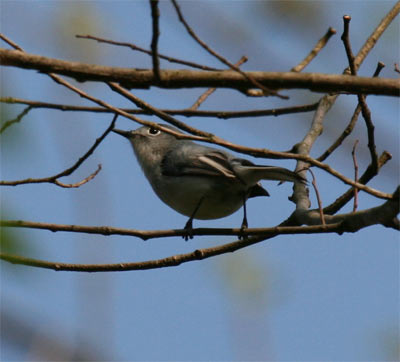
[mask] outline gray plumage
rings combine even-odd
[[[306,182],[302,177],[291,171],[281,167],[256,165],[245,159],[239,158],[225,151],[203,145],[187,140],[178,139],[172,135],[147,126],[143,126],[133,131],[125,131],[114,129],[115,132],[129,139],[140,166],[155,192],[161,200],[176,211],[193,219],[215,219],[227,216],[238,210],[248,198],[260,196],[269,196],[268,192],[260,185],[259,180],[272,180],[296,182]],[[171,126],[162,124],[162,126],[179,132],[179,130]]]

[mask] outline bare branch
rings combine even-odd
[[[35,229],[47,230],[53,232],[72,232],[102,235],[108,236],[113,235],[131,236],[146,240],[157,238],[180,237],[184,236],[186,232],[184,229],[156,230],[143,230],[120,228],[105,226],[95,226],[73,225],[46,223],[18,220],[0,220],[0,227],[11,227]],[[279,227],[255,228],[246,229],[246,233],[250,236],[260,236],[269,237],[281,234],[301,234],[316,233],[322,230],[321,228],[310,228],[297,226]],[[243,231],[239,228],[195,228],[192,235],[201,236],[239,236]]]
[[[323,225],[300,227],[279,227],[271,228],[271,234],[268,236],[255,236],[214,247],[203,249],[198,249],[190,253],[176,255],[169,257],[160,259],[141,262],[109,264],[71,264],[45,261],[0,253],[0,258],[11,263],[43,268],[55,270],[91,272],[101,272],[154,269],[159,268],[177,266],[184,263],[196,260],[201,260],[215,256],[235,251],[263,241],[268,238],[274,237],[278,234],[283,234],[287,231],[291,230],[290,234],[297,233],[324,233],[333,232],[337,233],[350,232],[354,232],[370,225],[381,224],[385,226],[392,227],[396,226],[395,218],[399,211],[399,189],[397,189],[392,198],[380,206],[366,210],[343,215],[331,216],[329,222],[337,220],[340,222]],[[200,229],[193,229],[194,234]]]
[[[321,98],[318,108],[313,120],[312,126],[305,139],[300,143],[300,147],[296,147],[298,152],[304,155],[308,155],[310,149],[306,141],[307,136],[312,143],[322,130],[322,119],[326,113],[336,101],[338,95],[331,95],[329,94]],[[376,43],[376,42],[400,10],[400,3],[399,1],[383,19],[367,40],[357,55],[354,60],[354,68],[356,71],[366,56]],[[310,204],[307,191],[302,185],[298,185],[294,184],[294,193],[291,199],[296,203],[298,214],[301,216]],[[351,190],[333,203],[334,206],[328,209],[332,212],[337,207],[341,208],[343,203],[347,203],[353,194]],[[296,170],[302,170],[307,169],[308,165],[302,160],[304,162],[297,162]],[[291,223],[299,216],[295,214],[287,220],[287,223]],[[369,172],[366,172],[366,178],[372,177]],[[358,181],[356,186],[354,183],[353,187],[358,187],[359,183]],[[347,74],[347,69],[345,69],[343,74]],[[374,173],[373,169],[370,173]]]
[[[305,105],[267,109],[236,111],[210,110],[174,109],[161,109],[159,110],[170,115],[176,115],[188,117],[209,117],[223,119],[246,117],[278,116],[284,114],[301,113],[313,111],[317,108],[318,103],[314,103]],[[21,104],[28,105],[32,108],[40,108],[57,109],[63,111],[96,112],[99,113],[116,113],[112,110],[104,107],[82,106],[78,106],[35,101],[10,97],[0,97],[0,102],[11,104]],[[123,112],[142,115],[145,114],[153,114],[152,112],[142,109],[120,108]]]
[[[358,103],[349,123],[345,129],[335,142],[320,156],[317,159],[322,162],[334,152],[351,133],[353,130],[358,119],[358,117],[361,111],[361,107],[360,103]],[[381,62],[378,62],[376,69],[374,73],[373,77],[378,77],[381,70],[384,68],[385,64]]]
[[[195,132],[199,132],[207,136],[207,138],[200,136],[195,136],[179,133],[166,128],[161,127],[156,123],[142,120],[119,109],[103,101],[91,96],[57,76],[52,74],[48,74],[57,82],[63,85],[82,96],[102,106],[114,111],[115,113],[133,120],[141,124],[161,129],[165,132],[169,133],[180,139],[187,139],[201,141],[216,144],[241,153],[249,154],[255,157],[260,157],[280,159],[294,159],[309,163],[326,171],[349,185],[354,186],[379,198],[390,199],[391,195],[368,187],[364,185],[357,183],[343,175],[329,166],[318,161],[307,155],[303,154],[288,153],[248,147],[237,145],[208,133],[193,129]],[[192,127],[184,126],[188,129],[192,129]],[[122,92],[127,92],[123,88]],[[128,91],[127,93],[132,96]]]
[[[371,179],[377,175],[377,171],[384,165],[390,160],[391,160],[392,156],[388,151],[384,151],[378,160],[378,170],[377,170],[370,164],[365,171],[361,177],[359,178],[358,183],[367,184]],[[338,198],[330,205],[324,208],[324,214],[334,214],[338,211],[350,201],[354,195],[354,190],[355,189],[351,188],[346,191],[343,195]]]
[[[375,139],[374,133],[375,127],[372,121],[371,114],[366,102],[366,97],[363,95],[359,95],[358,97],[361,108],[362,114],[366,124],[368,137],[368,147],[370,151],[372,168],[373,167],[378,168],[378,155],[376,150]]]
[[[81,90],[75,87],[53,73],[48,73],[49,76],[58,83],[67,87],[82,96],[103,106],[112,110],[117,114],[119,114],[131,119],[138,123],[154,127],[162,130],[173,135],[181,140],[182,138],[208,142],[222,145],[222,146],[239,152],[251,154],[256,157],[284,158],[290,158],[303,161],[323,169],[350,185],[356,187],[373,195],[379,198],[390,199],[392,195],[373,189],[361,184],[357,183],[341,174],[337,171],[333,169],[328,165],[322,163],[308,156],[308,154],[298,154],[279,152],[266,150],[264,149],[260,150],[239,146],[223,140],[211,134],[207,134],[209,138],[205,138],[198,136],[190,136],[182,134],[160,126],[157,123],[144,121],[117,108],[110,105],[105,102],[90,96]],[[324,108],[328,110],[336,98],[335,96],[328,97],[326,95],[320,102],[317,112]],[[291,72],[290,75],[301,75],[296,73]],[[197,130],[196,131],[205,134],[204,132]],[[0,62],[1,60],[1,51],[0,49]],[[322,103],[325,107],[320,107]],[[356,77],[350,77],[354,80]],[[305,168],[303,164],[301,169]],[[333,98],[333,101],[328,99]]]
[[[87,39],[95,40],[100,43],[104,43],[119,46],[128,47],[135,51],[138,51],[147,54],[151,56],[152,55],[152,51],[142,48],[132,43],[115,41],[94,36],[90,35],[76,35],[76,38]],[[194,68],[210,71],[215,71],[219,70],[219,69],[180,59],[168,56],[158,53],[158,57],[167,61],[171,63],[175,63],[185,65]]]
[[[187,262],[204,259],[238,250],[260,242],[264,240],[266,236],[260,237],[247,238],[243,240],[239,240],[226,244],[220,246],[203,249],[198,249],[190,253],[184,254],[180,254],[169,257],[156,260],[152,260],[141,262],[109,264],[70,264],[45,261],[18,256],[0,253],[0,259],[7,261],[11,263],[43,268],[59,271],[102,272],[118,271],[139,270],[156,269],[160,268],[177,266]],[[305,227],[310,231],[314,229],[317,233],[332,232],[337,232],[341,225],[327,225],[323,226],[299,227],[305,231]],[[276,227],[278,232],[280,227]]]
[[[359,141],[357,140],[356,140],[353,147],[352,151],[352,155],[354,167],[354,181],[357,182],[358,182],[358,164],[355,152],[356,150],[357,145]],[[358,205],[358,189],[356,188],[354,188],[354,200],[353,211],[354,213],[357,209]]]
[[[334,28],[330,27],[326,33],[317,43],[311,51],[305,58],[304,60],[297,65],[291,69],[291,71],[296,72],[301,72],[318,54],[325,46],[333,35],[336,34],[336,30]]]
[[[325,219],[322,206],[322,203],[319,191],[316,183],[316,179],[314,174],[312,170],[310,168],[309,171],[311,173],[312,177],[312,183],[314,190],[316,194],[320,216],[321,222],[322,225],[326,225]]]
[[[152,106],[146,102],[139,98],[134,95],[127,90],[116,83],[108,82],[107,85],[114,91],[133,102],[139,107],[148,111],[162,119],[167,122],[175,126],[192,134],[203,137],[208,138],[215,138],[212,134],[193,128],[173,117]]]
[[[193,30],[186,21],[184,17],[176,0],[171,0],[174,7],[177,13],[179,19],[182,23],[187,31],[194,40],[209,53],[215,57],[224,64],[241,75],[256,87],[262,89],[264,96],[268,96],[273,95],[283,99],[288,99],[288,96],[283,96],[279,94],[275,91],[270,89],[267,89],[264,85],[260,83],[250,75],[244,72],[237,66],[233,64],[226,59],[215,51],[199,38]]]
[[[95,177],[101,169],[101,165],[99,165],[97,170],[93,173],[83,180],[77,183],[73,184],[64,184],[58,181],[59,178],[71,175],[75,171],[94,151],[98,146],[111,131],[114,127],[115,122],[118,116],[117,113],[113,118],[112,122],[103,134],[98,138],[96,140],[90,149],[81,157],[78,160],[74,165],[67,169],[55,175],[49,177],[41,178],[33,179],[35,178],[30,178],[22,180],[12,181],[0,181],[0,185],[7,186],[15,186],[23,184],[34,183],[52,183],[57,185],[61,187],[78,187],[86,183]]]
[[[322,162],[332,154],[343,142],[346,138],[350,135],[354,128],[358,119],[358,117],[361,111],[361,107],[358,103],[349,123],[341,134],[326,151],[317,158],[318,160]]]
[[[356,56],[354,61],[355,69],[357,70],[368,54],[372,49],[375,45],[378,40],[397,15],[399,14],[400,10],[400,2],[396,2],[392,9],[385,16],[377,27],[371,34],[362,47]]]
[[[202,103],[213,93],[215,92],[217,88],[213,87],[215,88],[210,88],[203,93],[188,110],[197,110]],[[244,56],[234,65],[238,67],[244,63],[247,62],[248,58],[245,56]]]
[[[375,128],[372,121],[371,114],[366,102],[365,95],[361,94],[357,94],[359,104],[361,107],[361,111],[367,127],[368,135],[368,149],[369,147],[372,163],[372,167],[377,168],[378,160],[378,156],[376,150],[374,131]],[[355,58],[352,52],[349,36],[349,24],[351,20],[350,16],[347,15],[343,17],[344,23],[344,31],[342,37],[343,42],[346,50],[346,54],[348,58],[350,70],[352,75],[356,77],[357,73],[355,62]]]
[[[242,90],[253,87],[253,84],[235,71],[226,70],[222,71],[208,72],[192,70],[160,70],[162,82],[156,84],[152,70],[139,70],[127,68],[110,67],[55,59],[21,52],[16,50],[0,49],[0,65],[11,66],[27,69],[34,69],[46,74],[51,73],[65,75],[81,82],[86,81],[115,82],[120,84],[127,88],[148,88],[153,85],[163,88],[185,88],[208,87],[230,88]],[[400,81],[396,79],[383,78],[377,79],[365,77],[350,77],[343,75],[334,75],[314,73],[274,72],[244,72],[263,86],[270,88],[289,89],[297,88],[306,89],[317,92],[338,92],[371,94],[393,96],[399,97],[400,87]]]
[[[31,109],[33,108],[32,106],[28,106],[15,118],[11,120],[4,122],[4,123],[0,129],[0,134],[2,134],[6,129],[12,125],[21,121],[24,116],[28,114]]]
[[[163,130],[174,135],[175,137],[183,139],[189,139],[207,142],[219,145],[235,151],[250,154],[256,157],[285,158],[290,158],[302,161],[302,163],[298,163],[297,170],[303,170],[308,168],[308,163],[323,169],[350,185],[358,187],[362,190],[367,192],[379,198],[388,199],[392,196],[386,193],[381,192],[355,182],[339,173],[328,165],[320,162],[308,156],[309,150],[316,138],[322,130],[322,119],[331,105],[329,98],[322,98],[314,117],[313,125],[305,138],[302,142],[302,146],[298,145],[297,149],[299,154],[274,151],[263,149],[256,149],[237,145],[213,135],[188,126],[166,114],[135,96],[117,84],[109,83],[108,85],[122,95],[131,100],[136,104],[149,110],[162,119],[178,127],[200,136],[190,136],[181,134],[170,130],[166,128]],[[160,126],[154,123],[146,122],[152,125],[152,127],[161,128]],[[120,111],[116,109],[116,112],[125,115]]]
[[[150,0],[151,11],[152,23],[152,39],[151,46],[152,52],[153,72],[157,82],[161,82],[160,71],[160,67],[158,53],[158,39],[160,34],[159,27],[159,18],[160,14],[158,6],[158,0]]]
[[[345,47],[346,53],[350,67],[350,71],[352,75],[356,75],[357,74],[357,70],[354,63],[355,59],[355,58],[352,52],[349,37],[349,24],[351,20],[351,18],[348,14],[343,16],[344,28],[343,33],[341,37],[341,39],[343,42]]]
[[[99,164],[97,170],[96,170],[91,174],[84,179],[79,182],[70,184],[66,184],[61,182],[56,179],[54,182],[57,185],[64,188],[77,188],[90,181],[95,177],[96,177],[102,168],[101,164]]]
[[[322,133],[323,127],[323,119],[333,104],[332,97],[334,100],[337,96],[324,96],[319,102],[319,104],[313,118],[310,128],[302,140],[295,147],[296,152],[304,156],[309,156],[312,147],[317,138]],[[294,192],[291,199],[296,205],[296,209],[305,211],[310,207],[311,203],[309,199],[308,191],[305,186],[298,183],[295,183],[293,188]],[[302,160],[298,160],[296,166],[296,171],[303,173],[303,177],[305,177],[305,173],[310,165]]]
[[[23,48],[22,48],[10,39],[4,35],[0,33],[0,39],[1,39],[14,48],[14,49],[24,52]]]

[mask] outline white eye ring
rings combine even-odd
[[[148,130],[148,134],[153,135],[151,136],[155,136],[161,133],[160,130],[156,129],[157,128],[150,127]]]

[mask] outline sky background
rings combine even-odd
[[[354,234],[280,236],[234,253],[166,269],[94,274],[50,271],[1,262],[1,361],[81,359],[125,361],[273,360],[278,361],[369,361],[396,360],[399,336],[399,234],[381,226],[373,226]],[[341,40],[343,14],[351,15],[351,40],[355,54],[395,1],[376,1],[223,1],[181,2],[181,8],[188,22],[202,39],[233,63],[245,54],[249,59],[243,70],[286,71],[301,61],[331,25],[338,33],[305,71],[340,74],[348,64]],[[91,157],[71,176],[60,181],[68,183],[80,181],[102,164],[102,170],[94,180],[77,189],[64,189],[48,184],[2,187],[1,192],[1,217],[59,224],[102,225],[148,230],[182,228],[187,219],[158,201],[141,172],[128,142],[117,135],[110,134]],[[151,36],[150,8],[147,1],[7,1],[1,0],[1,31],[28,52],[56,58],[122,67],[151,68],[151,57],[127,49],[75,38],[75,34],[89,34],[150,48]],[[6,130],[1,138],[1,179],[10,180],[53,175],[71,166],[108,127],[113,115],[40,109],[31,111],[22,121]],[[112,263],[151,260],[230,242],[232,237],[197,237],[186,243],[179,237],[144,241],[131,237],[91,235],[33,230],[3,229],[3,240],[13,240],[12,247],[18,254],[46,260],[74,263]],[[310,124],[313,113],[286,116],[234,119],[178,118],[194,126],[240,144],[286,151],[302,139]],[[393,192],[399,181],[399,99],[369,95],[368,101],[376,128],[377,153],[387,150],[395,156],[369,185],[386,192]],[[3,67],[1,71],[1,95],[64,104],[93,105],[38,72]],[[224,67],[192,41],[178,21],[170,2],[164,0],[161,5],[159,52],[216,67]],[[282,107],[316,102],[322,95],[305,91],[282,91],[291,97],[288,102],[275,98],[248,98],[232,90],[218,90],[200,108],[214,110],[241,110]],[[275,226],[292,213],[294,205],[286,199],[292,194],[291,184],[264,182],[272,197],[252,199],[248,204],[249,227]],[[379,60],[386,64],[381,77],[394,78],[393,64],[399,61],[399,22],[396,18],[360,68],[359,75],[371,76]],[[311,155],[317,157],[336,139],[348,122],[356,105],[356,96],[341,96],[327,116],[323,135],[317,140]],[[356,139],[360,140],[357,152],[361,173],[369,163],[365,123],[360,119],[354,132],[327,162],[349,177],[353,176],[351,149]],[[203,90],[133,90],[134,94],[159,108],[185,108],[191,106]],[[315,170],[324,206],[328,205],[348,188],[341,182],[319,170]],[[133,107],[130,103],[101,84],[72,82],[84,90],[116,106]],[[213,221],[194,221],[194,227],[239,227],[242,217],[242,210],[229,217]],[[15,118],[24,106],[2,105],[2,122]],[[380,205],[381,201],[361,192],[359,209]],[[294,168],[294,161],[256,159],[257,163]],[[138,128],[129,120],[118,117],[117,128],[128,129]],[[162,68],[182,68],[162,61]],[[350,212],[352,204],[341,211]]]

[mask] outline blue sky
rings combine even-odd
[[[23,322],[28,333],[27,343],[14,344],[2,333],[1,360],[34,360],[50,337],[66,346],[66,354],[54,354],[63,360],[71,360],[70,351],[82,347],[106,360],[126,361],[187,360],[255,360],[296,361],[391,360],[399,334],[399,241],[397,232],[376,225],[354,234],[335,235],[281,236],[235,253],[166,269],[117,273],[87,274],[49,271],[1,263],[1,313]],[[351,38],[355,53],[395,1],[308,2],[218,1],[185,2],[181,9],[200,37],[234,63],[244,54],[249,57],[244,70],[286,71],[299,62],[331,25],[339,32],[305,71],[341,74],[347,63],[340,37],[344,13],[352,15]],[[128,142],[112,133],[75,174],[62,181],[75,182],[87,176],[101,163],[103,168],[95,179],[78,189],[62,189],[52,185],[29,185],[1,189],[2,217],[63,224],[106,225],[147,230],[183,227],[187,219],[161,203],[153,193],[138,166]],[[151,58],[128,50],[74,38],[75,34],[88,34],[129,42],[148,48],[151,41],[150,9],[147,1],[1,1],[1,31],[29,52],[57,58],[126,67],[147,68],[151,66]],[[86,113],[34,110],[2,135],[1,178],[8,180],[52,175],[72,165],[107,127],[113,116]],[[180,237],[145,241],[128,237],[59,233],[26,229],[11,231],[19,241],[21,254],[42,259],[75,263],[112,263],[155,259],[233,241],[228,237],[198,237],[186,243]],[[301,140],[311,121],[312,112],[275,118],[219,120],[200,118],[180,119],[236,143],[284,151]],[[370,185],[391,193],[398,183],[399,146],[398,137],[399,104],[397,99],[369,96],[368,101],[375,122],[378,153],[387,150],[395,156]],[[92,105],[44,76],[32,71],[2,68],[1,95],[66,104]],[[179,23],[169,2],[161,2],[160,52],[217,67],[222,66],[191,40]],[[203,104],[202,109],[237,110],[280,107],[315,102],[321,95],[304,91],[284,91],[292,98],[288,101],[272,98],[252,99],[230,90],[219,90]],[[250,227],[274,226],[291,214],[294,205],[286,199],[291,195],[291,185],[265,182],[271,197],[250,200],[248,206]],[[381,77],[395,77],[392,64],[399,60],[398,23],[396,18],[360,69],[360,75],[371,76],[378,60],[387,63]],[[324,132],[313,148],[312,156],[317,156],[340,134],[356,106],[356,96],[341,96],[327,117]],[[361,118],[354,132],[328,163],[350,177],[353,173],[350,151],[355,140],[359,138],[358,157],[362,171],[369,163],[365,126]],[[202,90],[167,91],[152,89],[132,91],[135,95],[160,108],[182,108],[191,106]],[[348,188],[342,183],[319,170],[315,170],[324,205],[328,204]],[[116,106],[132,106],[100,83],[75,83],[82,89]],[[238,227],[243,216],[240,211],[229,217],[213,221],[195,221],[195,226]],[[16,117],[22,106],[2,106],[2,121]],[[362,193],[360,197],[360,209],[378,205],[382,202]],[[256,159],[257,163],[294,167],[294,162]],[[138,127],[129,120],[118,118],[118,128],[129,129]],[[162,68],[179,68],[162,61]]]

